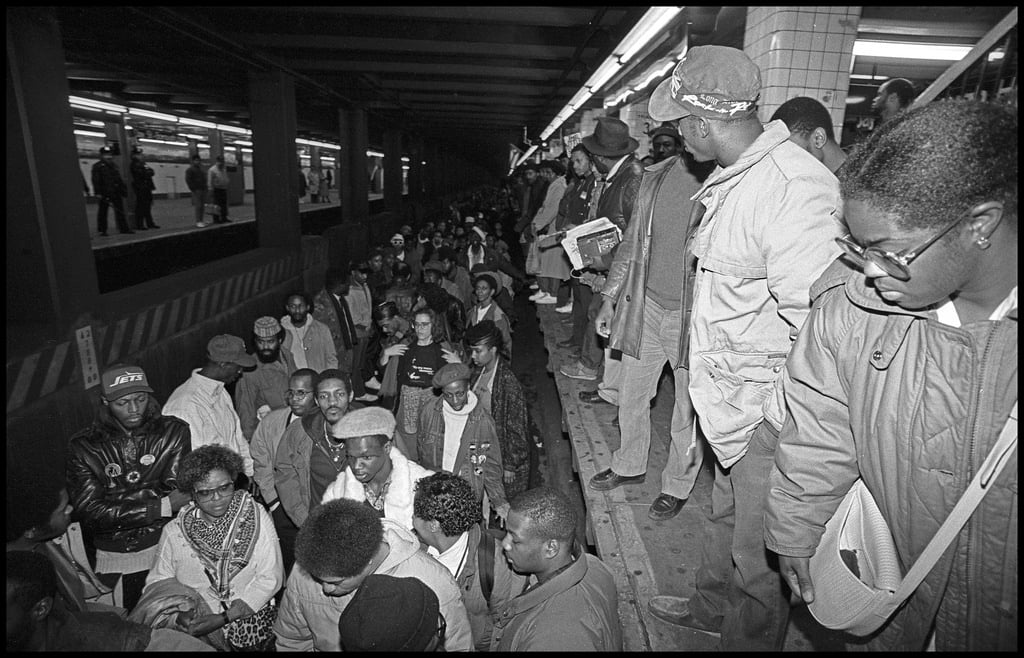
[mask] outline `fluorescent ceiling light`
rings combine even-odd
[[[405,156],[401,156],[401,161],[406,163],[410,162],[410,158]]]
[[[376,157],[383,158],[385,154],[375,151],[371,150],[367,150],[365,154],[369,157]]]
[[[216,124],[216,128],[222,131],[232,133],[245,135],[249,134],[249,130],[235,126],[224,124]]]
[[[1004,58],[1005,53],[1001,51],[994,51],[988,54],[987,60],[991,62],[992,61],[1000,60]]]
[[[94,120],[89,120],[87,123],[92,126],[97,127],[104,127],[105,123],[100,121]]]
[[[215,123],[183,117],[179,117],[178,121],[181,124],[194,126],[201,127],[209,129],[217,129],[217,124]]]
[[[402,170],[406,170],[406,171],[410,170],[410,166],[406,165],[402,165]]]
[[[238,145],[251,147],[253,144],[252,142],[244,140],[236,140],[235,139],[234,144]]]
[[[623,39],[613,53],[620,63],[624,65],[656,36],[664,30],[665,26],[675,18],[683,7],[652,7],[646,13]]]
[[[850,74],[850,79],[873,81],[881,81],[888,80],[890,76],[884,76],[861,74]]]
[[[574,110],[579,108],[582,105],[592,96],[592,92],[584,86],[576,92],[576,93],[566,105]]]
[[[845,102],[847,105],[851,105],[860,103],[866,100],[866,97],[862,96],[848,96]]]
[[[948,45],[866,40],[859,39],[854,42],[853,52],[854,56],[943,61],[960,61],[974,46]]]
[[[143,142],[161,144],[168,145],[188,147],[188,142],[178,142],[165,140],[145,138],[140,138],[139,141]]]
[[[250,148],[242,148],[240,149],[242,153],[251,153],[254,151]]]
[[[179,133],[179,137],[196,140],[203,140],[207,137],[194,134],[183,133]]]
[[[153,111],[133,108],[129,108],[128,111],[129,115],[156,119],[177,124],[178,118],[175,116]]]
[[[124,113],[129,110],[126,106],[100,101],[74,96],[69,96],[69,102],[74,105],[91,109],[97,109],[111,111],[119,113]]]
[[[592,92],[597,92],[607,83],[622,66],[617,59],[608,58],[583,85]]]
[[[75,130],[72,132],[76,135],[90,137],[94,137],[105,138],[107,134],[93,131],[81,130]]]

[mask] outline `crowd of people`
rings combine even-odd
[[[672,520],[688,501],[705,458],[714,460],[714,483],[692,598],[657,596],[642,603],[663,622],[719,637],[724,650],[782,650],[792,599],[812,603],[816,593],[808,563],[828,520],[856,479],[862,480],[882,510],[904,570],[914,563],[985,458],[1015,405],[1017,390],[1017,119],[1007,108],[975,101],[946,101],[886,114],[882,127],[848,156],[836,145],[830,113],[813,98],[791,98],[763,125],[756,116],[761,72],[741,50],[707,45],[692,49],[650,98],[652,162],[643,164],[627,123],[607,116],[562,158],[521,165],[501,188],[481,188],[452,201],[442,216],[402,228],[361,260],[328,270],[319,292],[295,291],[281,300],[281,314],[253,318],[251,336],[212,336],[203,363],[160,405],[141,366],[117,363],[103,372],[96,422],[69,439],[66,483],[42,483],[24,502],[38,513],[26,527],[8,528],[8,649],[353,650],[622,650],[616,583],[610,569],[576,542],[577,511],[557,488],[537,485],[537,431],[512,362],[512,337],[521,329],[513,298],[532,286],[531,301],[566,315],[573,333],[559,346],[579,353],[561,374],[596,384],[580,400],[618,407],[619,447],[586,486],[602,492],[645,480],[651,437],[651,404],[666,362],[675,381],[668,461],[648,516]],[[1016,649],[1016,455],[943,561],[866,647],[893,650]],[[560,243],[569,230],[601,218],[618,228],[618,243],[574,267]]]

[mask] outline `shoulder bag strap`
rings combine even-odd
[[[893,597],[894,608],[899,606],[922,582],[940,558],[954,538],[958,534],[1001,471],[1017,444],[1017,403],[1016,401],[995,445],[960,499],[941,527],[906,575]]]

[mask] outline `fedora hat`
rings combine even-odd
[[[639,145],[638,141],[630,136],[628,126],[621,120],[610,117],[598,117],[593,134],[583,138],[582,143],[589,152],[596,155],[610,157],[619,157],[635,152]]]

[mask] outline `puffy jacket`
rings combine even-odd
[[[177,488],[177,473],[180,459],[192,450],[189,425],[176,417],[161,415],[157,404],[152,399],[146,413],[149,417],[142,425],[129,433],[104,410],[92,426],[74,435],[70,440],[66,466],[68,491],[75,510],[74,517],[78,520],[96,548],[113,552],[135,552],[157,545],[163,527],[171,518],[161,516],[161,499]]]
[[[723,468],[728,468],[744,455],[753,429],[766,417],[777,430],[784,418],[776,383],[790,348],[809,311],[811,285],[841,252],[833,239],[842,235],[839,183],[833,174],[805,150],[788,141],[789,131],[780,119],[767,125],[763,133],[729,167],[716,169],[695,197],[706,207],[703,221],[688,244],[697,261],[689,339],[690,395],[703,431]]]
[[[891,530],[904,574],[917,559],[960,497],[997,438],[1018,394],[1018,324],[1015,310],[1007,320],[974,322],[958,328],[939,323],[934,312],[910,312],[880,300],[860,274],[837,277],[840,265],[833,266],[813,289],[820,294],[785,366],[784,389],[789,411],[776,452],[776,465],[770,476],[765,529],[766,546],[780,555],[806,557],[814,554],[825,524],[858,476],[871,492]],[[1015,451],[988,493],[951,546],[893,621],[870,643],[877,649],[923,651],[929,629],[934,624],[938,651],[996,651],[1017,649],[1017,455]]]
[[[493,506],[501,506],[507,502],[503,484],[502,455],[493,419],[476,398],[475,393],[469,392],[470,401],[476,405],[468,414],[452,470],[471,484],[478,498],[482,500],[485,489]],[[440,397],[424,405],[420,410],[418,441],[418,449],[421,464],[427,469],[442,470],[445,439],[444,397]]]
[[[503,652],[550,651],[622,651],[622,632],[618,609],[618,595],[613,576],[607,567],[595,556],[583,553],[566,569],[547,581],[516,597],[495,611],[491,650]]]
[[[338,619],[353,597],[354,592],[341,597],[324,595],[321,587],[300,564],[296,563],[290,574],[274,628],[278,651],[340,651]],[[399,577],[415,577],[434,591],[439,601],[440,611],[446,622],[445,651],[472,651],[473,640],[465,607],[462,602],[459,589],[447,568],[421,550],[417,539],[412,532],[386,518],[381,521],[384,528],[383,540],[389,547],[389,554],[373,573]]]
[[[611,327],[609,347],[617,350],[638,359],[642,334],[651,241],[651,233],[655,204],[660,190],[673,167],[681,167],[686,181],[696,193],[700,186],[697,180],[688,172],[682,159],[677,156],[652,165],[646,169],[641,181],[634,212],[634,220],[629,222],[608,273],[601,294],[616,302],[615,314]],[[688,291],[692,286],[695,263],[691,254],[685,254],[680,273],[683,304],[683,327],[689,327],[691,307]],[[690,213],[680,208],[680,224],[678,230],[691,234],[696,228],[704,206],[693,202]],[[680,331],[679,367],[687,367],[685,347],[688,331]]]

